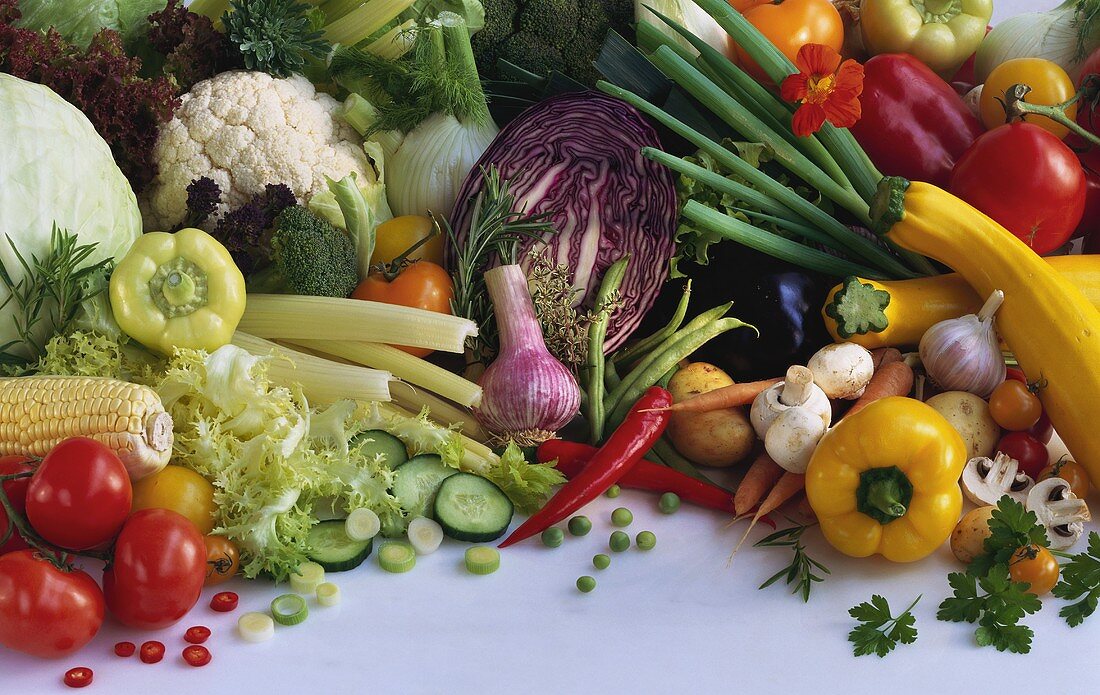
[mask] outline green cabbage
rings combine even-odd
[[[85,261],[85,265],[124,254],[142,231],[140,214],[133,191],[112,157],[111,150],[82,113],[47,87],[0,73],[0,238],[0,259],[17,284],[25,275],[14,249],[30,264],[32,258],[48,258],[54,224],[75,235],[80,244],[97,244],[94,252]],[[0,285],[0,345],[19,338],[12,321],[18,311],[4,284]],[[44,309],[35,328],[42,344],[55,328],[50,323],[50,311]]]
[[[146,31],[148,26],[147,16],[166,7],[167,0],[20,0],[19,8],[23,15],[18,24],[23,27],[43,31],[53,26],[65,39],[83,48],[87,48],[93,36],[102,29],[107,28],[119,31],[128,46]]]

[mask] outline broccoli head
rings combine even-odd
[[[498,60],[503,59],[536,74],[545,75],[552,71],[559,71],[589,86],[593,85],[599,76],[592,64],[596,60],[608,30],[615,30],[629,39],[633,38],[634,3],[628,0],[483,0],[486,14],[485,27],[472,37],[472,42],[479,69],[484,76],[491,79],[499,79]]]
[[[354,244],[349,236],[303,207],[295,205],[283,210],[278,219],[276,228],[271,242],[275,266],[290,292],[303,295],[338,297],[348,297],[358,284],[357,256]]]

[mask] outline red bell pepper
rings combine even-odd
[[[672,395],[665,389],[655,386],[647,390],[633,406],[624,420],[592,457],[586,467],[560,489],[541,509],[530,517],[502,542],[499,547],[504,548],[533,536],[561,521],[604,492],[637,464],[663,434],[671,414],[665,409],[672,405]]]
[[[977,118],[970,112],[951,86],[914,57],[906,54],[881,54],[864,63],[864,84],[861,99],[862,115],[851,131],[877,168],[885,175],[894,175],[946,187],[956,160],[984,130]]]
[[[663,493],[673,492],[685,502],[706,508],[733,514],[732,495],[718,486],[702,481],[665,466],[642,459],[617,482],[623,488]],[[556,461],[556,468],[568,479],[574,479],[585,467],[598,449],[589,445],[557,439],[545,441],[538,449],[537,457],[540,462]]]

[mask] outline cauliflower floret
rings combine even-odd
[[[378,179],[356,131],[337,117],[340,103],[327,94],[317,92],[311,82],[300,74],[281,80],[260,72],[230,71],[198,83],[183,97],[173,119],[163,126],[153,153],[160,170],[141,201],[145,228],[167,230],[178,226],[186,217],[186,187],[195,179],[205,175],[216,181],[224,195],[215,217],[246,202],[268,184],[286,184],[303,204],[327,189],[326,176],[338,180],[355,171],[362,184],[374,183]]]

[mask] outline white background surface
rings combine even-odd
[[[726,529],[719,515],[685,506],[673,517],[656,514],[654,497],[626,491],[618,500],[599,499],[585,511],[594,520],[594,532],[551,551],[532,540],[504,552],[501,570],[489,577],[473,577],[462,570],[462,545],[449,542],[406,575],[389,575],[379,570],[373,557],[356,572],[331,576],[343,589],[344,603],[335,609],[311,605],[311,617],[301,626],[278,629],[275,640],[259,646],[242,643],[234,632],[236,617],[248,610],[263,610],[279,591],[267,583],[236,581],[227,586],[241,594],[241,607],[231,615],[208,610],[209,589],[186,620],[160,633],[137,633],[109,622],[90,646],[72,658],[44,661],[6,651],[0,652],[0,694],[71,692],[60,684],[64,671],[85,664],[97,674],[89,693],[393,693],[756,693],[875,694],[1035,692],[1100,693],[1100,616],[1071,631],[1056,614],[1063,602],[1050,598],[1041,612],[1025,621],[1037,632],[1032,653],[1023,657],[974,646],[971,626],[936,621],[936,605],[950,593],[945,576],[958,568],[945,545],[930,559],[913,566],[843,558],[811,533],[811,553],[834,572],[805,605],[779,585],[759,592],[755,587],[788,561],[788,550],[745,548],[728,569],[725,560],[742,528]],[[915,610],[920,639],[884,658],[853,658],[845,635],[854,624],[846,609],[881,592],[898,611],[919,594],[925,596]],[[592,554],[606,552],[610,510],[624,504],[635,512],[631,535],[646,528],[657,533],[657,549],[613,555],[611,568],[598,572],[589,565]],[[198,623],[212,627],[213,662],[203,669],[191,669],[180,660],[183,630]],[[157,639],[167,646],[166,660],[154,666],[112,655],[115,641]],[[1055,0],[997,0],[995,17],[1056,6]],[[580,595],[573,583],[582,574],[594,574],[599,585],[592,594]]]

